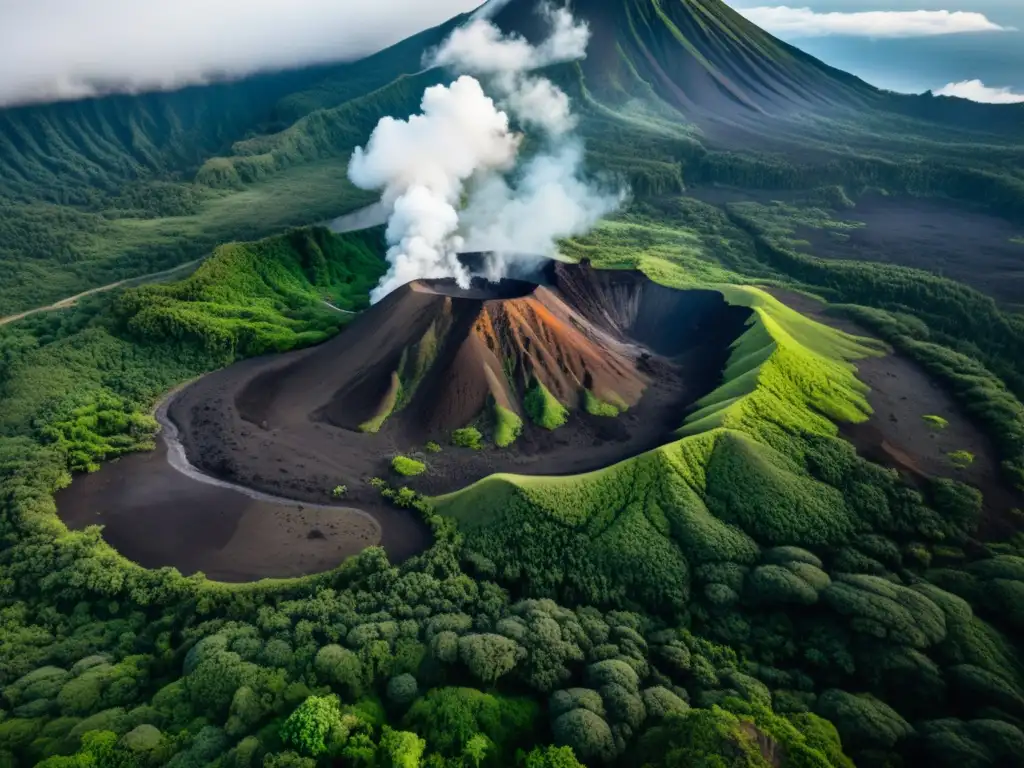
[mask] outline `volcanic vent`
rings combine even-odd
[[[749,311],[729,306],[713,291],[676,291],[653,283],[639,274],[552,263],[535,282],[506,279],[493,284],[477,278],[465,289],[448,280],[421,280],[402,286],[355,320],[336,339],[311,350],[240,364],[208,377],[183,393],[171,408],[192,462],[218,475],[274,492],[313,500],[341,483],[356,494],[366,478],[385,475],[393,456],[421,454],[430,469],[414,483],[427,493],[450,490],[496,471],[557,475],[599,468],[660,444],[682,423],[688,407],[717,384],[732,341],[741,333]],[[482,436],[483,448],[476,450],[451,446],[454,431],[473,426]],[[444,447],[439,453],[425,451],[431,441]]]

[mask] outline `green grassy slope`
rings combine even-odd
[[[787,542],[805,546],[841,542],[855,527],[838,493],[808,477],[791,436],[835,437],[837,429],[833,421],[863,421],[869,414],[865,386],[856,379],[852,361],[879,351],[874,345],[806,319],[755,287],[719,286],[728,302],[754,310],[750,326],[735,344],[720,387],[703,399],[680,426],[680,440],[598,472],[563,478],[492,476],[466,489],[434,500],[436,510],[457,520],[468,535],[468,546],[500,572],[522,573],[533,590],[555,588],[546,577],[590,601],[634,601],[649,607],[682,607],[688,598],[687,560],[752,560],[761,546]],[[664,281],[677,269],[655,259],[641,260],[640,268]],[[580,551],[561,566],[554,565],[556,551],[570,542]],[[590,564],[577,572],[576,562]]]
[[[109,411],[138,415],[146,412],[155,397],[175,384],[243,356],[285,350],[322,341],[337,332],[349,316],[325,305],[324,300],[354,311],[366,307],[368,290],[384,272],[379,231],[337,236],[323,229],[296,230],[261,242],[223,245],[187,279],[174,283],[117,290],[114,295],[92,297],[74,309],[26,319],[5,327],[0,339],[0,436],[35,432],[54,424],[73,424],[81,415],[78,410],[99,402]],[[87,460],[80,455],[77,465],[85,466],[112,456],[86,423],[75,431],[79,452],[97,446]],[[153,429],[140,435],[144,445]]]

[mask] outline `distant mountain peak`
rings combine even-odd
[[[695,118],[747,113],[783,114],[795,111],[857,105],[878,96],[879,91],[853,76],[835,69],[766,33],[719,0],[571,0],[564,4],[590,26],[592,37],[587,57],[580,65],[589,89],[607,100],[625,100],[653,90],[658,97],[683,114]],[[536,0],[509,0],[490,16],[493,22],[507,32],[516,32],[534,40],[542,31]]]

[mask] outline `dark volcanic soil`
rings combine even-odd
[[[1007,513],[1014,508],[1024,508],[1024,498],[1003,480],[996,451],[991,441],[947,391],[914,362],[897,354],[857,361],[858,377],[871,388],[868,400],[874,412],[868,422],[842,426],[843,433],[866,459],[900,470],[911,483],[923,477],[951,477],[976,487],[982,491],[985,503],[985,513],[979,533],[982,538],[1001,538],[1014,532]],[[776,288],[765,289],[795,309],[824,323],[861,336],[871,336],[870,332],[850,321],[824,313],[825,305],[805,295]],[[950,462],[948,453],[965,449],[976,455],[973,465],[960,469]],[[949,421],[946,429],[936,430],[923,419],[923,415],[937,415]]]
[[[378,498],[368,479],[381,476],[431,495],[451,491],[495,472],[558,475],[598,469],[662,444],[682,424],[688,407],[718,384],[730,345],[741,333],[750,311],[727,306],[719,293],[708,291],[676,291],[656,285],[637,273],[560,266],[552,271],[551,282],[525,297],[507,286],[493,299],[422,285],[385,300],[363,315],[335,339],[315,349],[244,362],[208,376],[182,392],[170,409],[191,462],[209,473],[245,486],[294,499],[322,501],[334,485],[347,484],[350,500],[361,506]],[[565,426],[551,432],[533,425],[523,411],[522,398],[532,376],[540,378],[568,404],[584,386],[596,391],[600,386],[635,401],[626,413],[616,418],[590,416],[576,403]],[[390,416],[376,435],[356,429],[379,403],[394,369],[422,353],[427,328],[433,362],[405,406]],[[521,413],[525,425],[522,436],[510,448],[487,447],[479,452],[450,445],[451,430],[473,420],[489,439],[492,427],[487,405],[490,397]],[[390,461],[397,454],[419,457],[430,466],[426,474],[410,480],[391,476]],[[443,445],[441,453],[425,452],[428,439]]]
[[[865,223],[866,227],[845,231],[850,239],[840,241],[819,230],[800,228],[796,237],[808,240],[817,255],[833,258],[883,262],[918,268],[963,282],[1004,302],[1012,304],[1024,304],[1024,246],[1010,241],[1021,234],[1021,229],[996,216],[935,200],[867,196],[859,200],[855,209],[838,214],[837,218]]]
[[[863,223],[861,228],[844,230],[839,238],[827,230],[796,226],[793,237],[810,243],[810,253],[825,258],[879,262],[921,269],[962,282],[1009,305],[1024,305],[1024,245],[1011,241],[1024,235],[1024,228],[985,211],[973,209],[965,204],[937,199],[867,194],[858,199],[854,209],[831,213],[838,220]],[[785,191],[748,191],[725,187],[703,186],[690,190],[693,197],[715,205],[751,200],[765,204],[777,199],[793,203],[794,193]]]
[[[76,477],[71,486],[55,494],[59,516],[73,531],[92,525],[103,525],[103,538],[123,555],[147,568],[174,567],[187,576],[200,570],[211,579],[228,582],[244,582],[267,578],[287,578],[326,571],[338,566],[344,559],[371,546],[382,545],[393,562],[399,562],[427,548],[431,538],[425,526],[412,514],[382,506],[363,511],[345,508],[254,498],[246,492],[199,481],[172,467],[168,460],[167,430],[163,432],[154,452],[130,455],[103,466],[97,473]]]

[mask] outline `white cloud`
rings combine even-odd
[[[0,0],[0,104],[78,97],[110,90],[135,91],[174,87],[226,76],[242,76],[256,71],[351,59],[365,55],[479,5],[479,0],[376,0],[372,3],[353,0],[73,0]]]
[[[990,20],[983,13],[963,11],[934,10],[838,12],[817,12],[807,7],[797,8],[785,6],[759,6],[735,9],[754,23],[771,33],[786,37],[818,37],[834,35],[885,38],[922,37],[965,33],[1013,31],[1012,27],[1005,27]]]
[[[1006,87],[988,87],[980,79],[973,79],[948,84],[942,88],[934,91],[935,95],[957,97],[983,103],[1000,104],[1024,103],[1024,93],[1017,93]]]

